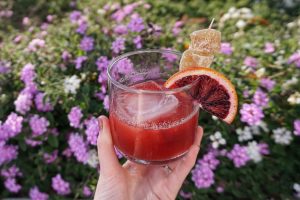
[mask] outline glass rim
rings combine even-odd
[[[142,50],[139,50],[128,52],[118,56],[111,60],[107,69],[108,80],[110,81],[116,86],[121,89],[134,93],[139,93],[156,94],[160,93],[167,94],[172,94],[180,92],[189,89],[195,84],[193,83],[177,88],[173,89],[169,89],[158,91],[149,90],[137,89],[127,86],[114,79],[111,75],[110,72],[113,66],[119,61],[127,57],[134,55],[145,53],[167,53],[174,54],[178,56],[182,56],[182,53],[178,51],[165,49],[146,49]]]

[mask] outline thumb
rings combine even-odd
[[[116,170],[120,169],[121,167],[117,158],[113,144],[108,118],[104,116],[100,116],[98,119],[100,132],[97,141],[98,153],[100,165],[100,169],[101,173],[106,174],[108,175],[113,174],[117,171]]]

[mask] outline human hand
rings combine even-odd
[[[152,165],[142,165],[134,163],[128,160],[124,165],[120,165],[115,153],[110,130],[109,121],[107,117],[101,116],[99,122],[101,133],[98,138],[97,144],[100,167],[100,175],[95,193],[94,200],[157,200],[155,199],[168,200],[175,199],[186,177],[194,165],[198,154],[203,133],[203,128],[198,127],[194,143],[187,154],[183,157],[166,165],[167,167]]]

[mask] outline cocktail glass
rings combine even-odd
[[[109,99],[110,103],[109,116],[111,130],[114,146],[127,158],[135,162],[145,164],[164,164],[181,157],[186,154],[193,143],[195,136],[198,123],[199,106],[189,94],[193,85],[187,85],[183,87],[174,89],[164,89],[163,82],[178,70],[181,53],[175,51],[165,50],[142,50],[124,54],[112,60],[108,69],[109,93]]]

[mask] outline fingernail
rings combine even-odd
[[[98,119],[99,131],[101,132],[103,129],[103,125],[101,117],[101,115]]]

